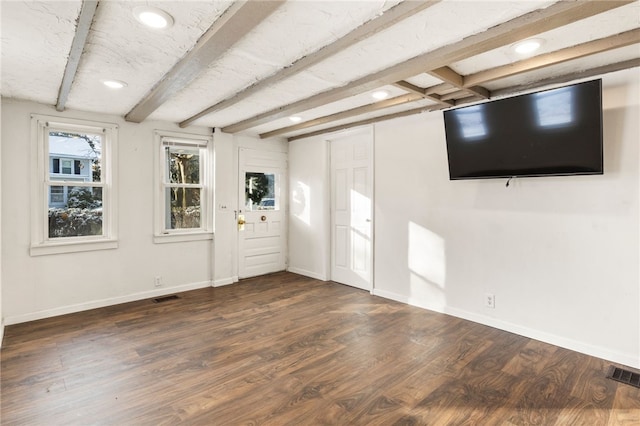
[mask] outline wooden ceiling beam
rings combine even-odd
[[[137,104],[134,108],[125,115],[126,121],[140,123],[165,102],[189,84],[197,77],[208,68],[210,64],[218,58],[285,2],[281,0],[276,1],[270,0],[268,1],[242,1],[234,2],[212,25],[201,37],[192,49],[178,62],[171,69]]]
[[[283,80],[303,71],[316,64],[375,34],[440,2],[442,0],[431,0],[429,1],[405,1],[387,10],[382,14],[368,21],[332,43],[323,47],[316,51],[297,60],[291,64],[268,77],[253,84],[243,89],[239,92],[211,106],[179,123],[179,127],[185,127],[191,124],[196,120],[214,112],[222,110],[231,106],[266,88],[274,85]]]
[[[98,0],[83,0],[81,10],[77,21],[76,30],[72,43],[58,95],[56,106],[56,111],[64,111],[65,107],[80,61],[98,4]]]
[[[434,105],[432,106],[427,106],[409,110],[373,118],[362,120],[333,127],[312,132],[291,137],[287,139],[289,142],[318,135],[335,132],[355,127],[371,124],[378,122],[411,115],[443,109],[445,107],[441,105]]]
[[[459,74],[449,67],[445,66],[427,72],[431,75],[462,90],[469,92],[474,95],[487,99],[490,97],[490,92],[486,88],[474,85],[470,86],[465,86],[465,77]]]
[[[494,90],[492,96],[505,96],[512,95],[581,79],[590,78],[596,76],[628,69],[640,67],[640,58],[637,58],[606,65],[583,71],[570,73],[542,80],[524,85],[517,86]],[[318,135],[337,131],[353,127],[370,124],[395,118],[444,109],[445,107],[436,105],[413,109],[401,112],[346,124],[305,134],[295,136],[288,139],[288,141],[296,140]],[[455,100],[455,105],[458,106],[469,103],[483,100],[483,98],[475,96]],[[459,93],[463,95],[464,91]]]
[[[461,89],[454,92],[449,93],[441,96],[441,99],[445,101],[459,99],[470,96],[475,96],[474,94],[469,92],[466,90]]]
[[[407,91],[411,93],[418,94],[423,98],[428,99],[445,106],[453,106],[453,103],[445,100],[442,100],[440,96],[434,92],[428,92],[428,87],[427,89],[416,86],[404,80],[396,82],[392,84],[397,87]]]
[[[313,127],[331,122],[340,120],[400,105],[417,101],[423,99],[423,95],[416,93],[410,93],[408,94],[388,99],[358,107],[348,110],[318,118],[294,125],[278,129],[268,132],[260,134],[260,138],[264,139],[280,135],[307,128]]]
[[[491,94],[495,97],[512,95],[560,84],[566,83],[570,81],[589,78],[613,72],[640,67],[640,58],[634,58],[634,59],[623,61],[594,68],[582,71],[570,73],[536,81],[531,83],[494,90]]]
[[[473,86],[484,83],[539,69],[545,67],[595,54],[600,53],[630,45],[640,43],[640,29],[635,29],[626,32],[611,36],[541,55],[514,63],[494,68],[469,75],[464,77],[464,86]]]
[[[258,126],[274,120],[292,115],[355,95],[420,74],[427,70],[433,70],[502,46],[514,43],[521,40],[633,2],[634,0],[615,1],[561,1],[543,9],[536,10],[449,45],[439,48],[359,79],[347,84],[290,104],[282,106],[236,123],[226,126],[222,130],[228,133],[234,133]]]
[[[583,71],[570,73],[554,77],[523,85],[494,90],[491,94],[495,97],[498,96],[502,97],[539,89],[576,80],[589,78],[613,72],[640,67],[640,58],[628,60],[606,65]],[[327,129],[320,130],[315,132],[295,136],[288,139],[290,141],[332,132],[400,117],[444,109],[445,107],[435,105],[405,111],[388,115],[346,124]],[[468,97],[455,100],[455,105],[458,106],[478,101],[482,101],[483,98],[475,96]],[[462,97],[466,94],[462,91],[458,91]]]

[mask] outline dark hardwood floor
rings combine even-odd
[[[321,282],[287,272],[247,280],[235,285],[180,293],[180,299],[159,303],[146,300],[7,327],[1,354],[1,417],[3,425],[147,425],[170,424],[209,425],[263,424],[278,425],[342,424],[365,425],[636,425],[640,424],[640,389],[604,378],[611,363],[467,321],[389,301],[343,285]]]

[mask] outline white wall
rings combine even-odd
[[[290,204],[289,227],[289,271],[322,280],[329,280],[329,232],[330,222],[329,189],[330,181],[329,176],[328,143],[321,137],[290,142],[289,147],[289,192]]]
[[[211,271],[212,241],[203,241],[157,244],[153,244],[153,129],[181,131],[175,124],[160,122],[128,123],[119,117],[77,112],[57,113],[54,108],[33,103],[2,99],[2,258],[2,289],[3,313],[7,324],[19,322],[131,300],[146,298],[182,290],[210,285],[213,277]],[[30,235],[31,183],[30,142],[30,113],[44,114],[117,123],[119,127],[118,191],[119,245],[118,249],[33,257],[29,255]],[[210,134],[210,129],[193,127],[188,129],[189,133]],[[154,276],[162,276],[163,288],[154,288]]]
[[[2,198],[0,193],[0,349],[2,346],[4,331],[4,325],[5,325],[3,312],[2,307]],[[0,188],[2,188],[2,135],[0,131]],[[2,107],[0,102],[0,118],[2,114]]]
[[[442,113],[437,112],[379,123],[375,127],[375,294],[444,312],[635,367],[640,367],[639,215],[639,72],[635,69],[603,76],[605,174],[600,176],[553,177],[516,179],[507,189],[504,180],[449,181]],[[495,293],[496,309],[484,307],[484,293]]]
[[[238,281],[237,266],[237,237],[235,213],[237,209],[237,151],[234,140],[233,135],[222,133],[218,128],[214,133],[214,145],[216,161],[215,180],[216,206],[215,223],[214,286],[227,285]]]

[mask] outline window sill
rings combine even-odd
[[[51,243],[46,244],[34,245],[30,246],[30,255],[34,256],[51,255],[60,254],[82,252],[91,251],[117,249],[118,247],[118,240],[109,239],[109,240],[92,241]]]
[[[154,235],[154,243],[159,244],[181,242],[202,241],[209,240],[213,240],[214,234],[211,232],[195,232],[191,233],[178,233],[168,234]]]

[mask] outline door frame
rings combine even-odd
[[[245,214],[245,207],[244,190],[245,186],[244,177],[240,177],[243,170],[241,151],[246,150],[267,153],[271,153],[284,156],[284,165],[281,169],[281,175],[279,180],[280,202],[280,214],[282,215],[281,250],[283,270],[287,270],[288,266],[288,230],[289,194],[288,189],[289,185],[288,178],[288,152],[283,150],[255,146],[242,144],[237,144],[235,148],[235,153],[236,195],[236,205],[234,227],[235,225],[235,274],[238,280],[255,276],[242,276],[241,271],[241,259],[244,255],[242,248],[241,240],[242,236],[238,221],[240,215]],[[264,167],[265,170],[278,170],[278,168]]]
[[[327,248],[327,277],[330,282],[333,278],[333,252],[334,248],[333,233],[333,203],[335,191],[332,179],[332,170],[333,164],[331,144],[335,141],[356,136],[360,134],[367,134],[370,139],[371,149],[369,163],[371,191],[371,222],[370,237],[371,253],[369,261],[370,272],[369,293],[374,295],[375,285],[375,179],[375,127],[372,125],[368,126],[343,131],[325,140],[327,153],[327,169],[326,178],[329,183],[327,194],[327,208],[328,220],[327,239],[328,243]]]

